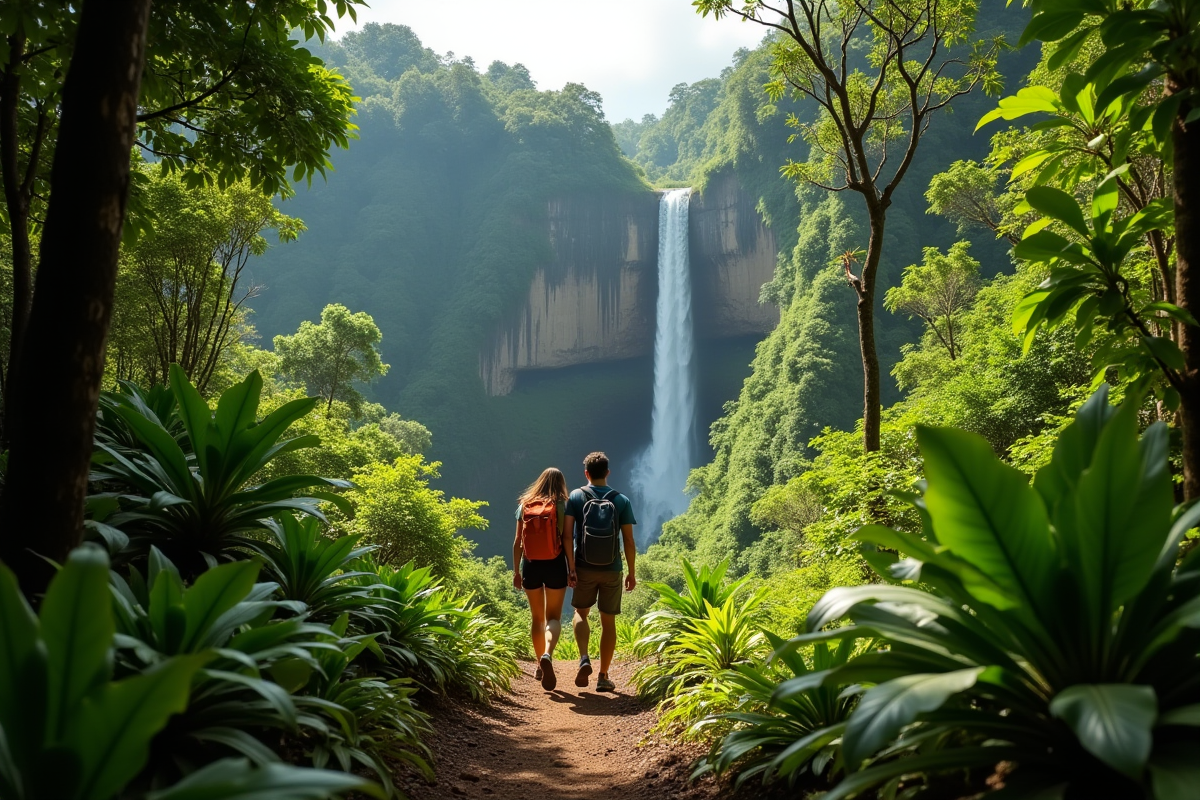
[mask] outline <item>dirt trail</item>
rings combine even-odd
[[[654,722],[653,707],[639,701],[628,680],[633,670],[627,665],[614,665],[611,676],[618,686],[617,694],[595,692],[595,673],[587,689],[574,686],[576,662],[556,661],[558,687],[547,693],[533,677],[534,664],[523,664],[524,673],[513,681],[513,694],[499,698],[491,707],[469,707],[440,700],[428,709],[433,714],[435,731],[430,743],[437,760],[437,784],[430,786],[420,779],[407,780],[405,790],[413,800],[456,800],[463,797],[496,800],[721,800],[732,796],[711,779],[688,783],[691,761],[702,752],[697,747],[653,738],[642,744]]]

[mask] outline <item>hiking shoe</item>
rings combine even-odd
[[[607,674],[601,673],[598,677],[596,689],[601,692],[616,692],[616,686],[614,682],[608,678]]]
[[[584,656],[581,660],[579,669],[575,679],[575,685],[578,687],[587,687],[589,683],[589,677],[593,671],[588,657]]]
[[[539,660],[539,664],[536,669],[534,674],[535,680],[539,681],[542,679],[543,671],[540,665],[540,658]]]
[[[557,682],[553,662],[549,654],[544,654],[539,661],[540,668],[539,668],[541,684],[544,690],[551,691],[556,687]]]

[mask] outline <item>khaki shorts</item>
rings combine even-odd
[[[602,571],[577,568],[577,584],[573,591],[572,606],[578,609],[585,610],[597,604],[600,611],[605,614],[616,615],[620,613],[623,587],[623,573],[619,571]]]

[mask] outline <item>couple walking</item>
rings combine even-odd
[[[573,630],[581,658],[574,685],[588,687],[592,667],[588,653],[590,638],[589,616],[592,607],[598,605],[601,626],[600,667],[596,685],[597,691],[616,691],[608,673],[616,645],[616,617],[621,611],[622,587],[629,592],[635,588],[635,547],[632,527],[636,522],[629,499],[607,485],[609,461],[603,452],[593,452],[583,459],[587,484],[568,493],[564,474],[556,468],[547,468],[519,498],[515,539],[513,544],[514,586],[526,592],[532,613],[532,645],[539,662],[536,676],[548,692],[557,685],[552,655],[560,635],[560,620],[567,587],[573,588],[572,603],[574,609]],[[622,549],[629,573],[622,582]]]

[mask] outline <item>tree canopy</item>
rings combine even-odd
[[[336,400],[347,403],[355,414],[361,413],[364,398],[354,384],[368,382],[387,373],[389,366],[381,361],[378,348],[382,336],[372,317],[365,312],[352,313],[342,304],[330,304],[322,311],[320,323],[303,322],[297,332],[290,336],[276,336],[273,341],[275,351],[279,358],[279,370],[283,375],[304,385],[308,392],[325,400],[328,411]]]

